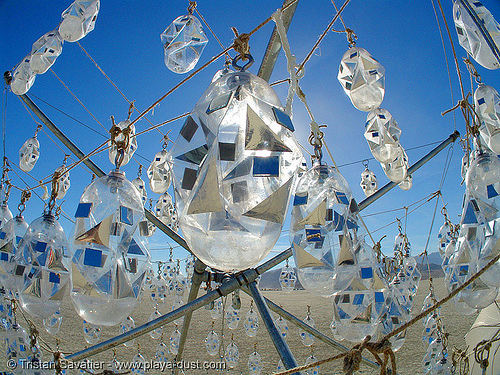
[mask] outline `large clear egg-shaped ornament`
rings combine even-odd
[[[12,219],[6,222],[0,231],[0,265],[5,273],[5,277],[2,277],[3,281],[3,286],[8,290],[13,292],[17,291],[18,286],[23,283],[23,277],[26,267],[17,263],[16,259],[17,249],[29,226],[22,215],[18,214]]]
[[[491,46],[496,44],[497,52],[500,45],[500,25],[494,18],[488,9],[480,1],[459,0],[455,0],[453,7],[453,17],[460,44],[479,64],[488,69],[496,69],[500,68],[500,61],[498,55],[493,51]]]
[[[114,138],[114,142],[110,141],[108,142],[109,150],[109,158],[110,162],[119,166],[122,166],[127,164],[133,156],[138,147],[137,141],[137,137],[135,135],[135,127],[128,118],[127,120],[117,123],[119,124],[114,125],[112,129],[115,134]],[[123,157],[118,154],[118,143],[125,143],[124,148]]]
[[[94,180],[85,190],[80,199],[75,216],[76,223],[70,238],[70,254],[72,258],[71,270],[71,297],[79,315],[88,322],[109,326],[116,325],[125,320],[137,303],[150,265],[150,257],[147,245],[147,239],[136,230],[140,222],[144,221],[144,210],[139,192],[125,177],[124,173],[115,169],[107,175]]]
[[[373,171],[370,170],[366,167],[364,171],[361,174],[361,180],[360,185],[366,197],[370,196],[378,190],[378,181]]]
[[[208,39],[203,29],[201,22],[193,15],[189,14],[178,17],[168,26],[160,36],[164,47],[165,63],[168,69],[175,73],[182,74],[192,70],[198,61],[208,41]]]
[[[31,69],[37,74],[43,74],[54,64],[56,59],[62,52],[63,41],[58,31],[54,30],[45,34],[33,44],[30,63]]]
[[[238,271],[254,266],[268,254],[280,235],[296,173],[302,159],[302,153],[293,133],[294,129],[289,116],[284,113],[279,98],[266,81],[246,71],[224,74],[211,84],[186,120],[172,150],[174,161],[174,181],[177,207],[179,211],[180,227],[189,246],[195,255],[208,266],[224,271]]]
[[[474,94],[475,108],[481,123],[479,128],[480,136],[489,149],[495,153],[500,155],[500,96],[498,92],[494,87],[480,83]]]
[[[96,20],[100,6],[100,0],[75,0],[62,14],[62,20],[58,29],[59,33],[64,40],[70,42],[75,42],[81,39],[94,29]]]
[[[380,106],[383,100],[385,92],[385,68],[376,60],[365,49],[357,47],[353,47],[346,52],[342,58],[337,77],[344,90],[351,100],[352,104],[358,109],[362,111],[370,111]]]
[[[396,157],[391,161],[387,163],[382,163],[382,167],[386,175],[391,181],[399,184],[404,181],[407,176],[408,168],[409,168],[407,155],[403,147],[399,146],[399,151]]]
[[[344,177],[335,168],[325,165],[316,164],[300,178],[297,184],[293,204],[290,235],[298,277],[302,285],[308,290],[324,296],[330,296],[335,292],[346,288],[354,276],[352,242],[348,231],[359,227],[352,219],[350,211],[352,193]]]
[[[16,256],[18,264],[26,267],[23,276],[23,282],[18,288],[20,304],[22,308],[32,316],[45,318],[55,313],[61,305],[69,278],[69,273],[65,256],[68,246],[65,234],[61,225],[51,213],[47,213],[31,223],[17,250]]]
[[[156,154],[154,159],[150,165],[147,171],[149,182],[150,187],[153,192],[158,194],[162,194],[166,192],[170,186],[172,179],[171,172],[173,164],[173,161],[171,156],[166,150],[162,150]]]
[[[366,122],[364,135],[374,158],[381,163],[385,163],[392,162],[399,154],[399,140],[401,135],[401,131],[397,123],[392,116],[387,110],[381,108],[377,108],[369,112]]]
[[[34,83],[36,76],[36,74],[31,67],[31,55],[28,55],[23,59],[17,67],[12,74],[12,79],[10,85],[12,92],[17,95],[22,95],[27,93]]]
[[[25,172],[30,172],[34,167],[39,157],[40,153],[40,145],[38,140],[36,136],[35,136],[28,139],[23,145],[19,151],[19,165],[21,169]]]

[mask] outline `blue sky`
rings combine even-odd
[[[345,22],[358,36],[357,46],[367,49],[386,68],[386,95],[381,107],[390,111],[402,130],[401,143],[407,150],[411,165],[434,146],[408,150],[413,147],[444,140],[457,128],[462,135],[466,131],[460,112],[442,117],[441,113],[454,105],[461,95],[447,36],[445,41],[450,68],[454,101],[452,101],[445,57],[431,1],[380,1],[351,1],[343,15]],[[171,72],[164,66],[160,33],[178,16],[186,13],[188,1],[103,1],[95,29],[80,42],[114,82],[139,109],[145,108],[185,77]],[[50,71],[37,77],[30,93],[33,99],[55,124],[86,153],[104,141],[113,115],[119,122],[127,117],[128,104],[85,55],[77,44],[65,42],[62,53],[52,69],[104,126],[99,125],[66,90]],[[324,136],[339,166],[372,157],[363,136],[366,113],[354,109],[336,78],[340,59],[348,47],[345,35],[330,32],[305,67],[305,76],[300,83],[318,123],[328,125]],[[3,70],[10,70],[30,52],[32,43],[45,33],[56,28],[69,1],[20,2],[0,0],[0,53]],[[234,26],[242,33],[250,31],[282,4],[278,1],[259,1],[198,1],[198,8],[225,46],[231,45],[233,34],[229,27]],[[301,62],[335,13],[332,2],[324,0],[301,0],[288,34],[292,51]],[[364,211],[363,216],[411,205],[438,189],[447,154],[445,150],[413,176],[413,188],[407,192],[395,189]],[[221,59],[210,66],[165,100],[147,117],[155,124],[191,110],[210,82],[214,73],[223,66]],[[19,147],[35,132],[36,124],[13,93],[6,94],[6,156],[17,163]],[[452,221],[458,222],[464,188],[460,175],[461,146],[455,144],[451,164],[442,191]],[[414,255],[424,251],[435,203],[431,201],[408,217],[407,230]],[[62,162],[64,154],[44,133],[40,133],[41,156],[31,175],[39,179],[51,174]],[[91,175],[81,167],[71,173],[72,185],[62,208],[72,217],[84,188],[91,180]],[[160,133],[153,131],[140,137],[136,159],[147,168],[155,153],[161,149]],[[250,71],[256,74],[274,24],[269,23],[250,38],[251,52],[256,61]],[[298,140],[306,147],[310,120],[298,98],[294,102],[294,123]],[[360,173],[365,169],[360,162],[340,168],[359,202],[365,198],[359,185]],[[443,0],[443,8],[450,26],[464,79],[466,92],[471,90],[469,76],[461,59],[466,53],[458,44],[452,20],[452,1]],[[365,218],[370,231],[403,217],[404,209]],[[389,237],[382,242],[385,253],[391,252],[398,226],[394,224],[373,234],[376,240],[385,234]],[[475,64],[484,82],[500,89],[500,72],[487,70]],[[29,223],[42,213],[43,205],[35,195],[28,204],[25,216]],[[213,36],[206,30],[210,40],[199,63],[204,63],[221,50]],[[287,78],[286,62],[282,53],[270,81]],[[175,244],[164,235],[155,235],[150,243],[153,250]],[[369,166],[378,177],[380,187],[388,181],[377,161],[371,160]],[[500,20],[500,3],[495,0],[483,0],[484,5]],[[105,152],[92,159],[105,170],[113,168]],[[443,221],[438,211],[429,249],[436,250],[436,234]],[[134,161],[123,167],[129,179],[136,178],[138,164]],[[176,139],[182,120],[161,128],[163,133],[172,128],[171,137]],[[13,190],[9,205],[14,214],[20,198],[19,192]],[[288,235],[285,231],[275,249],[289,247]],[[275,87],[281,99],[285,101],[287,86],[281,85]],[[152,250],[155,259],[165,259],[167,252]],[[72,224],[62,217],[60,222],[69,234]],[[56,107],[94,130],[90,130],[52,107]],[[31,187],[36,181],[16,169]],[[136,124],[138,132],[150,126],[143,120]],[[23,182],[11,172],[14,185],[23,186]],[[176,249],[176,256],[185,257],[185,252]],[[159,197],[148,190],[148,196],[154,199]],[[338,21],[333,27],[342,29]],[[288,219],[283,229],[288,230]]]

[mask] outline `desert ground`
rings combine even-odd
[[[247,361],[255,346],[262,359],[263,367],[262,374],[273,374],[279,361],[278,355],[261,321],[256,337],[248,337],[245,332],[244,318],[250,306],[250,298],[241,291],[242,306],[240,312],[241,319],[237,328],[231,331],[219,318],[213,325],[221,340],[221,348],[226,348],[232,336],[239,350],[239,363],[229,372],[236,374],[248,374]],[[307,305],[311,305],[311,315],[320,331],[332,338],[330,324],[332,320],[332,307],[329,299],[315,296],[305,290],[297,290],[287,294],[281,291],[263,291],[263,295],[301,319],[306,316]],[[88,346],[84,339],[81,320],[77,315],[68,296],[65,297],[62,310],[64,318],[59,334],[52,336],[46,333],[40,320],[34,319],[42,337],[52,348],[56,348],[56,339],[62,352],[72,353]],[[207,352],[204,341],[211,328],[212,322],[209,310],[202,308],[194,313],[187,341],[184,357],[185,361],[220,361],[217,356],[212,357]],[[408,330],[404,346],[396,353],[398,374],[422,374],[421,363],[424,353],[421,334],[424,325],[420,321]],[[454,346],[465,349],[464,336],[478,315],[462,316],[455,312],[453,304],[450,303],[442,307],[441,311],[446,329],[449,334],[449,346],[450,356]],[[299,364],[304,364],[312,349],[316,358],[323,359],[334,355],[339,352],[316,338],[313,349],[304,346],[299,338],[299,328],[289,322],[289,332],[286,340]],[[155,352],[158,341],[146,334],[135,342],[132,347],[119,346],[116,350],[116,358],[120,361],[131,361],[137,351],[138,343],[142,355],[148,360],[154,360]],[[137,326],[147,321],[154,308],[149,296],[144,296],[142,301],[135,309],[132,316]],[[423,300],[428,293],[429,283],[427,279],[420,282],[413,314],[420,312]],[[342,374],[342,361],[337,361],[322,365],[320,369],[320,374]],[[118,327],[103,327],[101,333],[101,341],[112,337],[118,333]],[[90,358],[94,361],[103,361],[107,363],[112,359],[113,351],[108,351]],[[445,297],[445,290],[442,279],[435,279],[434,284],[438,298]],[[215,374],[229,371],[203,370],[185,369],[184,374]],[[168,343],[168,339],[176,327],[171,323],[163,327],[164,341]],[[379,373],[362,364],[359,374],[374,374]],[[1,350],[0,370],[6,370],[5,350]],[[163,313],[170,311],[172,302],[168,301],[158,308]],[[18,322],[25,327],[27,326],[23,318],[18,315]],[[43,359],[47,360],[51,359],[51,354],[45,353]],[[348,347],[353,344],[344,342]],[[149,373],[161,373],[157,370]],[[366,353],[367,357],[371,359],[370,354]],[[174,358],[171,353],[168,358]],[[229,297],[226,304],[230,304]]]

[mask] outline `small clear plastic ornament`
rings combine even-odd
[[[135,328],[135,323],[132,317],[128,316],[124,321],[120,323],[118,332],[121,334],[125,333]],[[128,341],[124,343],[124,346],[129,347],[133,347],[135,342],[135,339]]]
[[[438,336],[438,329],[437,331],[439,315],[435,313],[431,313],[424,321],[424,328],[422,334],[422,341],[425,349],[427,349],[431,342],[435,340]]]
[[[137,141],[137,137],[135,135],[135,125],[133,125],[129,119],[117,123],[112,127],[116,129],[116,135],[114,138],[114,142],[109,141],[107,146],[110,146],[109,151],[109,159],[112,164],[116,164],[118,160],[119,161],[117,165],[118,167],[126,165],[130,160],[133,156],[138,147]],[[118,154],[118,149],[119,147],[117,143],[122,143],[125,142],[122,156]]]
[[[236,367],[238,363],[239,359],[239,351],[237,345],[231,339],[231,343],[228,345],[224,354],[224,358],[226,363],[226,366],[231,369]]]
[[[385,68],[376,60],[365,49],[357,47],[353,47],[344,54],[341,61],[337,78],[354,106],[361,111],[370,111],[380,106],[383,100],[385,92]]]
[[[219,299],[215,300],[212,309],[210,309],[210,315],[212,320],[216,321],[222,316],[223,308],[223,303],[220,297]]]
[[[315,366],[317,367],[308,368],[310,369],[305,370],[305,375],[319,375],[320,373],[320,366]],[[313,355],[315,354],[311,354],[306,360],[304,364],[305,365],[309,365],[318,361],[318,359]]]
[[[17,324],[13,324],[11,329],[7,333],[5,344],[6,351],[5,352],[9,364],[13,363],[13,366],[9,366],[10,369],[13,369],[15,374],[24,374],[23,367],[24,369],[23,362],[32,360],[32,354],[30,349],[29,338],[27,333],[23,327]]]
[[[178,330],[177,323],[174,330],[171,334],[169,339],[169,343],[170,353],[177,355],[181,336],[181,332]]]
[[[294,268],[290,267],[287,260],[286,266],[282,268],[280,273],[279,280],[280,285],[283,292],[288,293],[292,292],[294,290],[297,279],[297,276],[295,271]]]
[[[471,161],[473,157],[467,152],[466,152],[462,158],[461,165],[461,176],[465,181],[467,171]]]
[[[401,135],[401,131],[397,123],[392,116],[387,110],[381,108],[377,108],[369,112],[366,122],[364,135],[374,158],[381,163],[387,163],[391,162],[400,154],[399,141]]]
[[[23,145],[19,151],[19,165],[21,169],[25,172],[29,172],[33,169],[35,165],[38,160],[40,153],[40,145],[36,135],[28,139]]]
[[[230,303],[226,308],[226,318],[225,316],[226,323],[229,329],[235,330],[238,326],[240,320],[239,311],[239,310],[234,309],[232,305]]]
[[[299,280],[305,289],[323,296],[329,296],[337,291],[345,289],[350,283],[356,272],[352,266],[353,262],[352,241],[348,230],[355,230],[358,226],[350,211],[352,193],[344,177],[335,169],[329,166],[316,164],[299,179],[293,200],[292,216],[290,230],[290,237]]]
[[[444,256],[446,249],[446,248],[453,238],[452,236],[452,232],[453,228],[451,226],[453,225],[448,221],[450,220],[446,220],[444,224],[441,226],[437,236],[438,240],[438,250],[442,258]]]
[[[13,218],[5,223],[0,231],[0,267],[5,275],[0,278],[3,282],[2,286],[12,292],[16,292],[18,287],[20,287],[23,283],[23,277],[26,267],[22,265],[17,264],[16,256],[18,252],[18,247],[29,226],[20,213]]]
[[[380,336],[384,336],[408,322],[411,318],[408,301],[405,295],[401,290],[399,286],[393,282],[390,285],[386,300],[386,308],[380,319],[381,323],[378,327]],[[388,339],[391,343],[391,348],[395,351],[399,350],[402,346],[406,337],[406,330]]]
[[[460,44],[479,64],[488,69],[496,69],[500,68],[500,62],[490,46],[492,43],[500,47],[500,26],[486,7],[480,1],[455,0],[453,7],[453,17]]]
[[[31,223],[19,245],[16,254],[18,266],[24,266],[23,283],[18,285],[19,298],[21,307],[32,316],[45,318],[55,313],[61,305],[69,278],[69,273],[65,260],[68,244],[63,229],[52,213],[47,213]]]
[[[145,183],[140,176],[136,178],[131,181],[131,182],[137,189],[140,193],[143,204],[144,205],[146,204],[147,200],[147,191],[145,187]]]
[[[404,149],[399,145],[399,151],[397,156],[391,161],[387,163],[382,163],[382,167],[386,175],[391,181],[399,184],[404,181],[407,176],[408,166],[409,168],[408,162],[408,158]]]
[[[214,331],[213,326],[212,329],[207,335],[204,342],[205,342],[205,346],[209,355],[214,356],[218,354],[219,352],[220,342],[218,334]]]
[[[89,344],[92,345],[96,344],[99,341],[101,333],[101,327],[98,325],[93,324],[88,322],[84,320],[83,323],[83,333],[85,341]]]
[[[407,175],[398,185],[403,191],[407,191],[411,189],[413,181],[412,181],[413,179],[411,175]]]
[[[305,331],[301,329],[299,333],[300,338],[303,345],[309,347],[313,345],[314,343],[314,335]],[[315,323],[314,319],[310,316],[310,310],[309,312],[310,307],[308,305],[308,312],[306,318],[304,318],[303,322],[313,328],[315,328]]]
[[[100,6],[100,0],[75,0],[62,14],[62,20],[58,29],[59,33],[64,40],[70,42],[75,42],[81,39],[94,29],[96,20]]]
[[[87,321],[108,326],[116,325],[125,320],[137,303],[150,265],[150,257],[147,245],[147,239],[136,230],[140,222],[144,221],[144,209],[139,192],[125,177],[123,172],[116,170],[93,181],[85,190],[80,200],[75,216],[76,222],[70,239],[71,267],[71,297],[79,315]]]
[[[171,155],[164,149],[156,154],[154,159],[150,165],[147,171],[149,182],[150,187],[153,192],[157,194],[162,194],[166,192],[170,186],[172,181],[171,170],[172,170],[173,162]]]
[[[46,330],[49,334],[54,335],[58,333],[61,325],[62,323],[63,316],[58,308],[52,315],[51,315],[43,319],[43,325]]]
[[[283,338],[286,338],[288,334],[289,328],[288,323],[280,314],[274,321],[276,327],[280,333]]]
[[[500,154],[500,96],[498,92],[494,87],[480,83],[474,94],[475,110],[480,120],[479,130],[481,138],[490,150],[491,150],[496,154]]]
[[[165,363],[169,362],[168,356],[169,352],[169,348],[161,339],[160,341],[156,347],[155,356],[155,360],[160,363]]]
[[[55,30],[45,34],[34,43],[32,47],[30,66],[34,73],[39,74],[45,73],[55,62],[58,56],[62,53],[63,41],[57,30]]]
[[[247,336],[251,337],[255,337],[259,326],[259,322],[258,313],[253,310],[252,305],[251,306],[250,310],[246,313],[244,326]]]
[[[132,364],[133,364],[131,372],[132,374],[143,375],[146,373],[146,361],[143,355],[139,352],[132,358]]]
[[[177,17],[164,31],[160,36],[164,47],[165,59],[165,64],[172,72],[180,74],[185,73],[193,69],[198,61],[208,41],[208,39],[204,31],[201,23],[197,18],[190,14]]]
[[[430,343],[424,356],[422,360],[422,367],[425,374],[434,374],[431,372],[434,368],[437,363],[441,359],[443,354],[444,348],[441,337],[438,337]]]
[[[251,375],[260,375],[262,370],[263,366],[262,360],[260,354],[255,351],[250,354],[247,364],[248,368],[248,374]]]
[[[245,70],[224,75],[210,85],[186,120],[172,150],[174,160],[174,184],[181,229],[189,246],[197,257],[207,265],[222,271],[235,272],[254,266],[266,256],[275,244],[280,235],[296,173],[302,159],[302,153],[293,133],[294,129],[289,116],[284,113],[279,98],[267,82]]]
[[[177,231],[179,226],[177,210],[176,209],[172,199],[168,192],[164,192],[158,200],[155,206],[155,216],[172,230]]]
[[[68,170],[67,169],[66,165],[62,165],[55,170],[55,174],[60,177],[58,177],[57,186],[57,193],[56,198],[59,199],[63,199],[70,187],[70,175]]]
[[[149,332],[149,336],[153,339],[155,340],[160,339],[161,335],[162,337],[163,327],[160,327],[156,329]],[[161,314],[155,306],[155,309],[151,314],[148,320],[150,322],[162,316]]]
[[[172,311],[176,310],[180,308],[184,305],[184,303],[182,299],[181,296],[175,295],[173,299],[173,303],[171,308],[171,312]],[[184,317],[182,317],[175,320],[174,321],[175,324],[178,325],[182,325],[184,320]]]
[[[12,92],[16,95],[23,95],[27,93],[35,82],[36,74],[31,67],[31,55],[27,55],[21,62],[14,71],[12,75],[12,80],[10,85]]]
[[[378,190],[378,181],[373,171],[370,170],[366,167],[364,171],[361,174],[361,180],[360,185],[366,197],[370,196]]]

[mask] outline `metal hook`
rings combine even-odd
[[[253,56],[250,54],[243,54],[245,55],[238,54],[232,61],[232,67],[241,72],[243,72],[253,64],[254,60]],[[245,65],[241,66],[237,64],[239,60],[248,60],[248,61]]]

